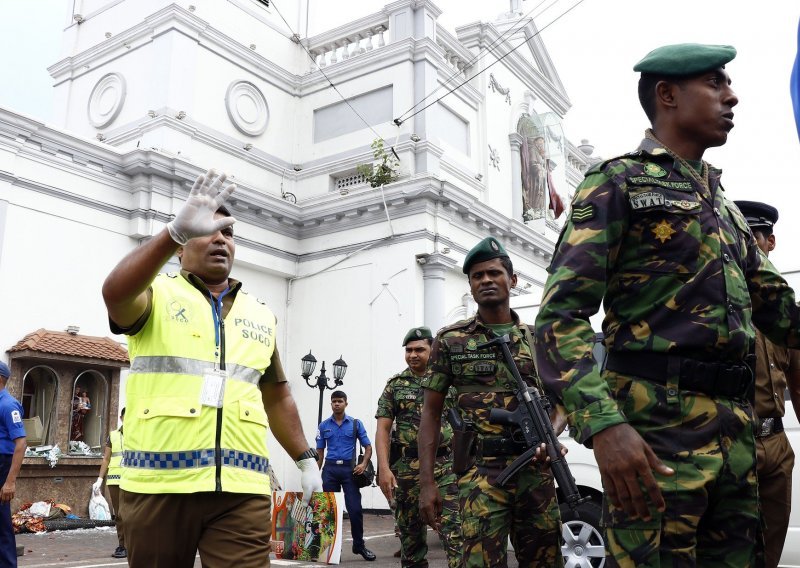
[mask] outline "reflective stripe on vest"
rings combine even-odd
[[[111,445],[111,458],[109,462],[107,474],[107,484],[114,485],[119,485],[122,473],[123,461],[123,438],[122,433],[118,430],[114,430],[109,433],[109,437]]]
[[[130,368],[130,373],[147,373],[197,375],[202,375],[214,366],[207,361],[179,357],[163,356],[137,356]],[[259,370],[236,364],[226,364],[227,379],[242,381],[257,386],[262,376]]]
[[[269,475],[268,421],[259,384],[274,352],[276,318],[267,306],[240,288],[224,320],[224,325],[218,325],[207,296],[178,274],[157,276],[152,285],[152,308],[149,318],[140,331],[129,338],[131,365],[126,384],[127,411],[121,489],[128,492],[157,494],[220,491],[235,493],[270,494]],[[201,393],[207,380],[205,376],[214,368],[225,368],[225,376],[222,408],[201,405]]]
[[[145,452],[125,451],[125,460],[126,468],[138,468],[159,470],[168,469],[183,469],[209,467],[215,467],[215,451],[213,448],[188,452]],[[268,458],[235,450],[221,449],[222,466],[241,468],[261,473],[267,473],[269,464]]]

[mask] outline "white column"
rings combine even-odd
[[[424,286],[424,325],[428,326],[434,334],[445,324],[446,305],[445,281],[447,273],[457,265],[456,261],[449,257],[438,253],[433,253],[424,258],[426,262],[422,265]]]
[[[510,133],[509,137],[511,152],[511,169],[512,181],[511,185],[512,197],[511,217],[516,220],[521,222],[523,213],[522,194],[521,159],[521,149],[522,139],[520,134],[516,133]]]

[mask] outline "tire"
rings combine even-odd
[[[576,511],[572,510],[566,503],[560,505],[560,510],[562,522],[562,553],[565,568],[602,568],[605,563],[606,551],[604,533],[601,527],[602,507],[597,501],[588,501],[579,505]]]

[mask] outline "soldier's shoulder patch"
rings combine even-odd
[[[593,203],[587,203],[583,203],[575,204],[573,207],[571,217],[572,222],[576,224],[586,222],[594,218],[595,214],[595,207]]]

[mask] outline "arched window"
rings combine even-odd
[[[70,453],[85,453],[84,448],[77,442],[83,442],[94,453],[103,453],[104,420],[108,396],[108,384],[106,378],[97,371],[88,370],[80,373],[73,382],[69,439],[70,443]]]
[[[56,416],[58,389],[58,382],[56,373],[50,368],[45,366],[37,366],[32,368],[24,375],[21,400],[25,416],[24,421],[28,446],[33,447],[54,444],[57,432],[56,423]]]

